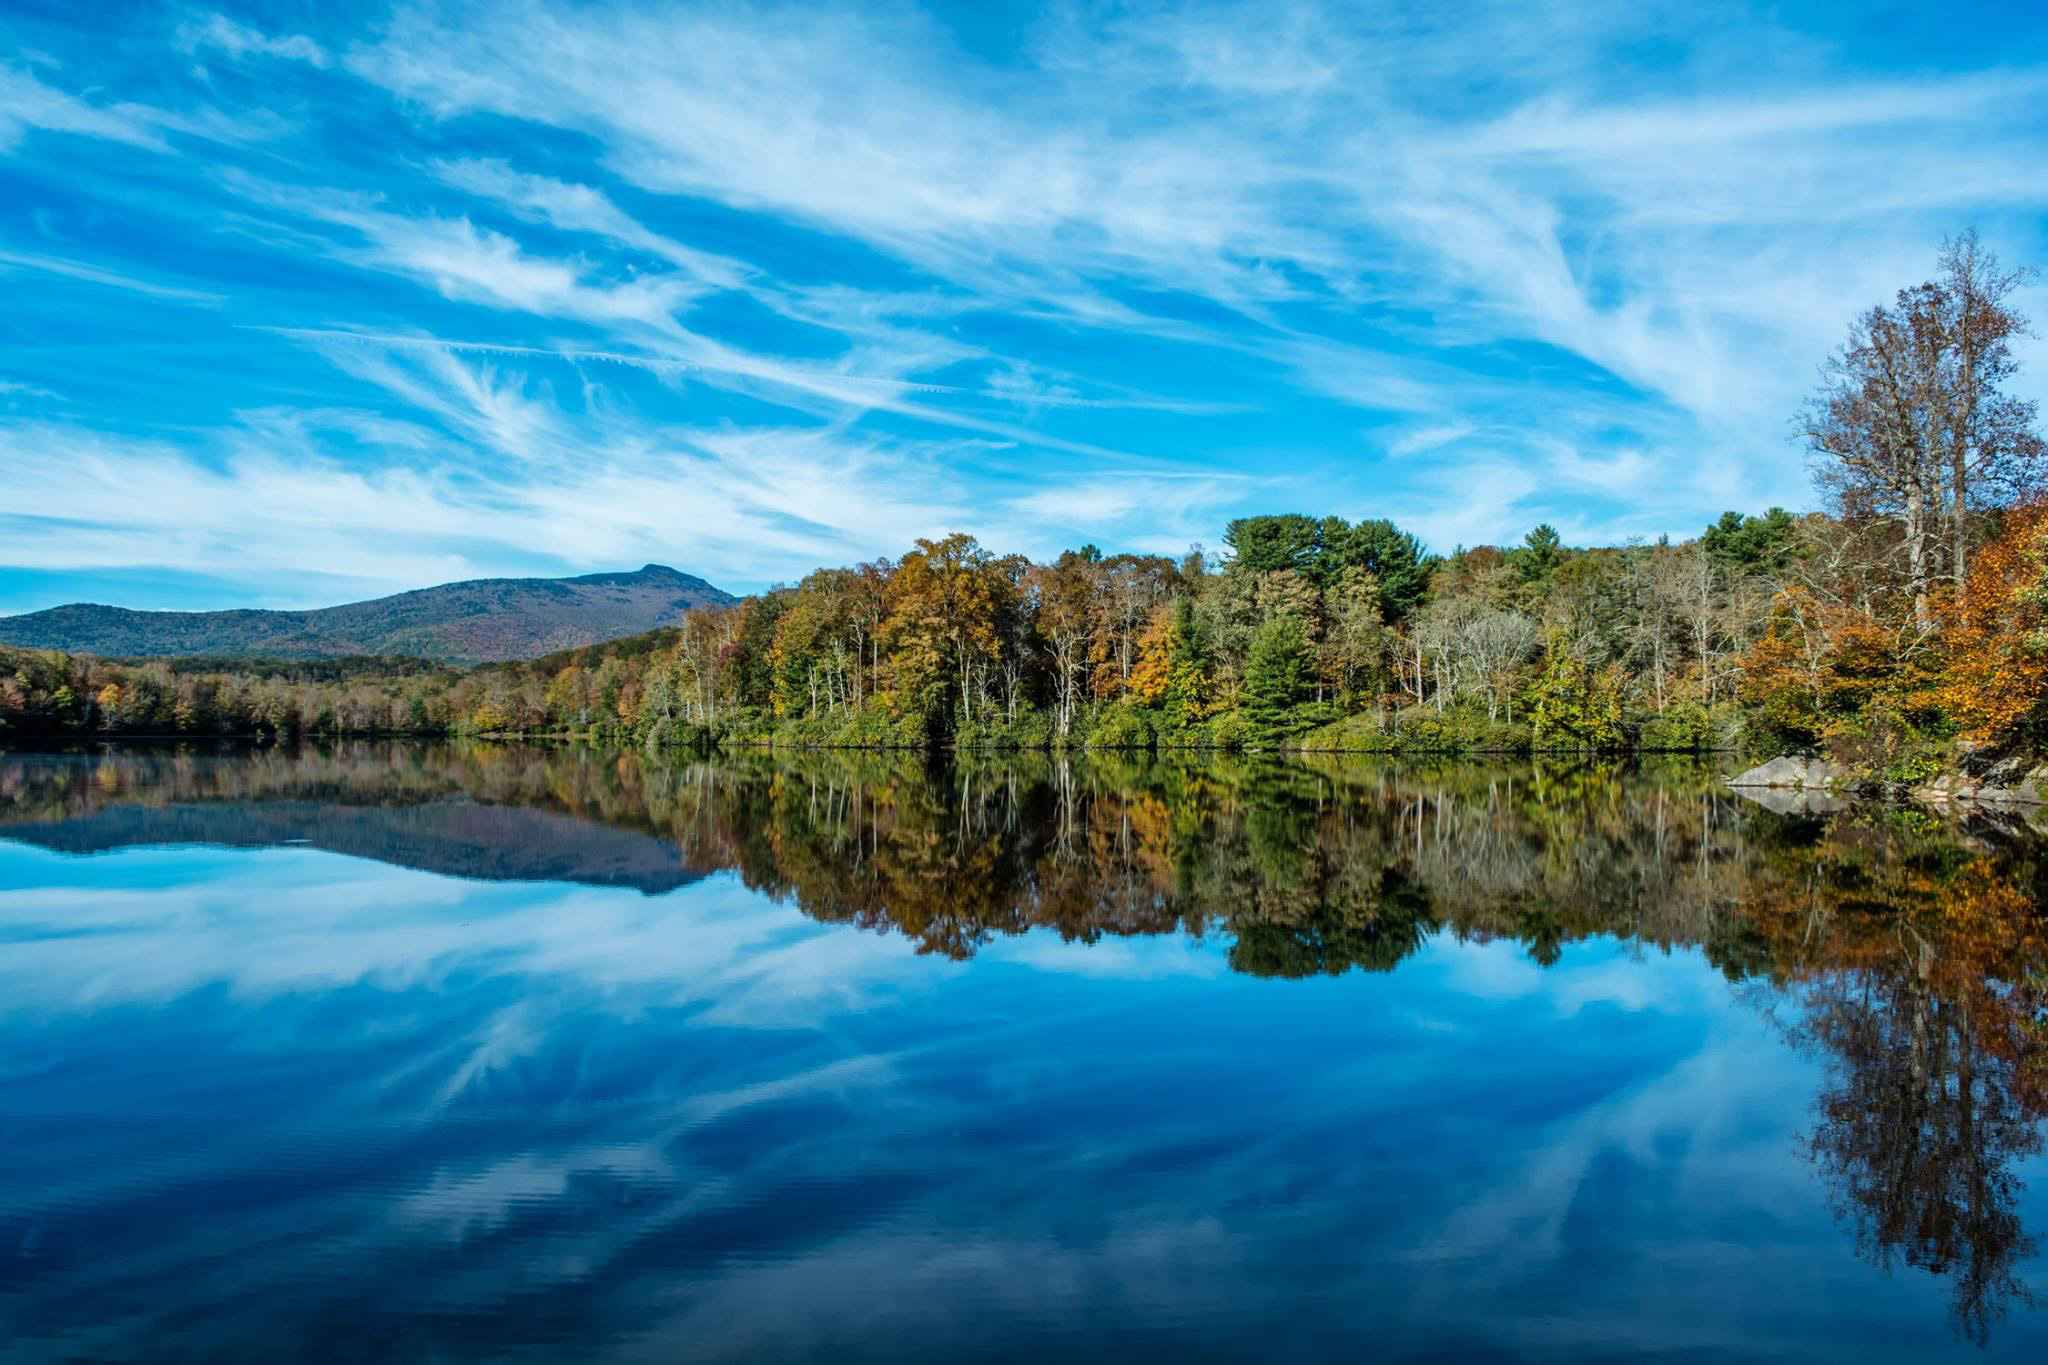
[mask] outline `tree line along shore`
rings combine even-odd
[[[1911,783],[1969,756],[2040,752],[2048,727],[2048,466],[2033,404],[2010,391],[2027,322],[2012,301],[2031,275],[2007,269],[1968,232],[1944,244],[1933,277],[1860,314],[1797,421],[1826,510],[1724,515],[1688,540],[1580,548],[1540,525],[1514,545],[1434,554],[1389,520],[1275,515],[1230,522],[1218,553],[1107,554],[1087,545],[1042,562],[993,552],[965,534],[920,540],[899,558],[827,570],[729,606],[697,607],[671,628],[535,660],[458,670],[397,658],[266,664],[230,659],[122,660],[0,648],[0,737],[39,739],[98,735],[521,734],[693,748],[739,746],[1435,751],[1821,750],[1847,769]]]

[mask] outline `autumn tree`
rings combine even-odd
[[[2037,747],[2048,741],[2048,507],[2032,505],[2009,512],[1999,533],[1978,555],[1970,580],[1952,609],[1943,635],[1948,654],[1942,674],[1941,703],[1968,736],[2001,750],[2022,744]]]
[[[1354,565],[1345,567],[1323,593],[1324,634],[1317,655],[1317,673],[1332,695],[1349,701],[1378,697],[1391,640],[1383,618],[1383,591],[1379,580],[1366,569]]]
[[[1486,698],[1489,719],[1498,719],[1504,710],[1512,720],[1516,672],[1534,653],[1541,639],[1537,622],[1519,612],[1487,609],[1461,621],[1454,646],[1468,663],[1471,677]]]
[[[1099,618],[1093,634],[1092,680],[1097,696],[1118,697],[1127,691],[1138,654],[1138,642],[1157,609],[1171,600],[1177,585],[1178,568],[1169,558],[1153,555],[1117,555],[1098,561],[1094,599]]]
[[[884,634],[899,697],[934,719],[957,711],[962,720],[974,720],[977,696],[986,693],[986,668],[1000,657],[1004,636],[1004,612],[1015,608],[1022,578],[1015,561],[998,561],[971,536],[959,532],[939,540],[919,539],[889,580]]]
[[[1942,473],[1931,386],[1939,379],[1925,332],[1915,328],[1907,290],[1896,307],[1875,306],[1858,317],[1843,348],[1825,363],[1823,391],[1810,401],[1801,427],[1814,458],[1816,478],[1834,494],[1845,518],[1879,518],[1898,526],[1904,563],[1903,586],[1917,624],[1931,624],[1929,594],[1938,542]]]
[[[1611,679],[1559,633],[1553,633],[1548,641],[1546,666],[1529,687],[1528,706],[1539,744],[1555,747],[1604,751],[1622,747],[1626,739],[1621,704]]]
[[[1092,545],[1079,550],[1064,551],[1052,564],[1034,567],[1029,576],[1030,591],[1035,599],[1038,628],[1050,663],[1055,709],[1055,729],[1060,737],[1070,734],[1075,712],[1085,688],[1085,678],[1098,620],[1097,599],[1100,594],[1100,555]]]

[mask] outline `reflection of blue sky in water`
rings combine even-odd
[[[1221,939],[1128,938],[1086,947],[1042,934],[996,939],[969,963],[918,957],[905,939],[815,923],[720,876],[660,898],[601,888],[463,882],[308,850],[151,849],[77,858],[0,841],[0,1321],[19,1344],[63,1327],[76,1354],[329,1347],[343,1353],[605,1348],[624,1357],[947,1356],[980,1350],[1126,1357],[1172,1342],[1230,1355],[1377,1346],[1396,1352],[1910,1358],[1955,1349],[1940,1281],[1913,1271],[1886,1278],[1857,1257],[1794,1139],[1809,1123],[1814,1076],[1754,1006],[1695,953],[1638,955],[1596,940],[1539,969],[1518,946],[1436,940],[1392,974],[1276,982],[1228,973]],[[2048,1316],[2019,1310],[1993,1333],[1990,1357],[2040,1358]]]

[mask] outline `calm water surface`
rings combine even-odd
[[[1888,812],[1774,812],[1730,796],[1707,766],[1633,770],[1020,760],[943,763],[836,756],[691,765],[569,750],[370,746],[283,752],[0,755],[0,1352],[19,1359],[610,1357],[647,1360],[1180,1359],[2047,1359],[2047,1230],[2048,975],[2036,841],[2024,829]]]

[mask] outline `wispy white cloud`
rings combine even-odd
[[[0,249],[0,274],[11,268],[30,270],[162,298],[192,302],[218,302],[222,295],[139,278],[84,262],[45,254]]]
[[[161,130],[169,118],[161,111],[130,103],[96,105],[42,81],[34,72],[20,66],[0,64],[0,154],[15,147],[29,128],[116,141],[154,150],[163,149]]]
[[[351,231],[357,240],[335,248],[340,258],[373,269],[393,272],[426,284],[448,298],[552,318],[600,324],[637,324],[659,332],[676,333],[675,312],[698,291],[689,279],[673,275],[604,279],[585,263],[539,256],[512,238],[459,217],[399,213],[382,208],[368,196],[242,180],[245,193],[270,206]]]
[[[1433,450],[1471,436],[1477,429],[1474,423],[1467,422],[1453,422],[1411,429],[1387,443],[1386,450],[1389,455],[1399,458]]]
[[[709,286],[730,289],[742,288],[753,273],[741,262],[696,249],[646,228],[618,207],[600,190],[550,177],[518,172],[502,159],[437,161],[433,170],[446,184],[494,203],[513,214],[569,231],[595,234],[666,261],[686,271]]]
[[[238,22],[222,14],[214,13],[201,18],[193,18],[181,26],[178,33],[178,44],[188,52],[218,51],[232,59],[239,60],[253,55],[304,62],[317,68],[329,65],[329,55],[317,42],[302,34],[268,35],[249,25]]]

